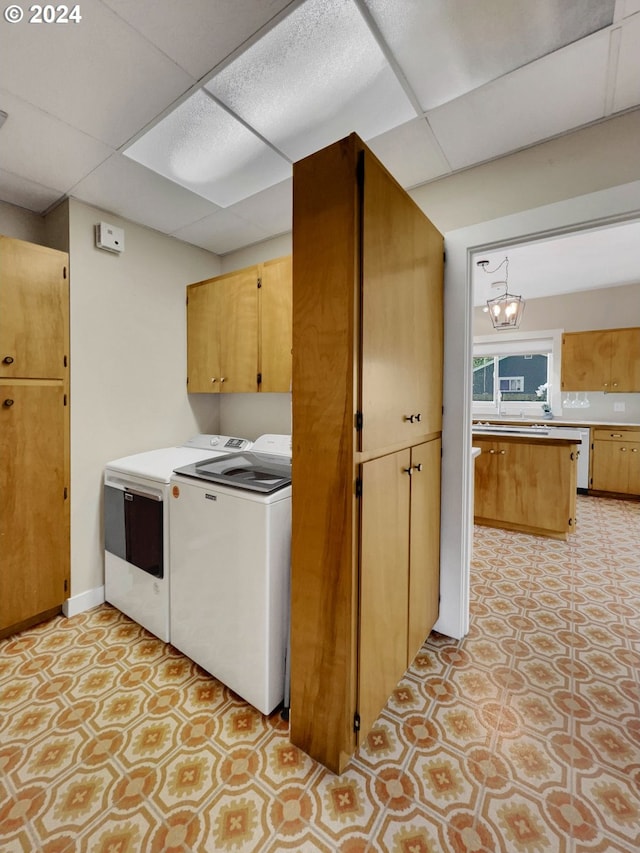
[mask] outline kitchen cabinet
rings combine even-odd
[[[561,382],[563,391],[597,391],[627,393],[640,391],[640,328],[623,328],[625,329],[599,330],[563,334]]]
[[[492,438],[475,434],[473,444],[482,451],[475,464],[474,514],[476,523],[533,533],[564,539],[575,529],[577,474],[577,446],[568,439],[533,439],[526,437]]]
[[[439,572],[443,237],[355,134],[294,164],[293,281],[293,440],[291,647],[291,741],[334,772],[341,772],[359,742],[370,727],[437,618]],[[410,476],[402,470],[417,466],[423,469]]]
[[[640,430],[616,427],[604,429],[595,429],[593,433],[591,468],[591,486],[593,490],[620,494],[640,496]]]
[[[291,383],[291,257],[285,257],[187,286],[187,384],[189,393],[231,393],[265,391],[289,391]]]
[[[0,458],[0,543],[0,638],[59,611],[69,592],[69,371],[68,256],[64,253],[0,235]]]

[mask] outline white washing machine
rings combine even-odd
[[[173,645],[264,714],[270,714],[284,698],[285,664],[289,622],[291,520],[291,436],[265,435],[257,439],[250,450],[178,468],[171,478],[170,542],[171,560],[171,641]]]
[[[170,641],[169,606],[170,571],[169,566],[169,479],[174,468],[196,461],[218,457],[250,447],[251,441],[241,438],[216,435],[197,435],[182,446],[157,449],[117,459],[107,464],[104,476],[105,596],[106,600],[165,642]]]

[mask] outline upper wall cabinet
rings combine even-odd
[[[620,329],[589,331],[563,334],[562,365],[562,389],[566,391],[597,391],[627,393],[640,391],[640,327]]]
[[[66,376],[68,288],[66,256],[45,247],[1,236],[0,257],[2,280],[0,292],[0,377],[9,378],[26,377],[44,379],[58,379]]]
[[[222,393],[268,391],[289,391],[291,383],[291,257],[289,256],[187,286],[187,380],[189,393]]]

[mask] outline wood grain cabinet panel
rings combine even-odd
[[[577,446],[568,442],[541,439],[534,441],[515,438],[496,440],[474,435],[474,445],[483,451],[475,462],[474,514],[476,523],[562,538],[575,529],[576,492],[577,486]]]
[[[442,396],[442,285],[443,237],[355,134],[294,164],[293,283],[293,438],[291,650],[291,741],[333,771],[340,773],[367,732],[438,616],[441,404]]]
[[[69,346],[68,257],[65,253],[0,235],[0,459],[0,637],[21,629],[59,611],[69,594],[70,566],[69,526]]]
[[[563,334],[561,382],[564,391],[602,391],[610,393],[631,393],[640,391],[640,327],[622,329],[598,330]]]
[[[291,260],[288,256],[187,286],[187,384],[189,393],[231,393],[265,391],[289,391],[291,386]]]
[[[640,430],[617,428],[594,430],[591,466],[591,486],[593,490],[626,495],[640,495]]]

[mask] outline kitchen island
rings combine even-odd
[[[578,443],[569,430],[566,438],[561,429],[546,432],[523,429],[508,430],[484,426],[473,428],[473,445],[482,451],[475,464],[474,522],[478,524],[541,535],[564,540],[575,528]]]

